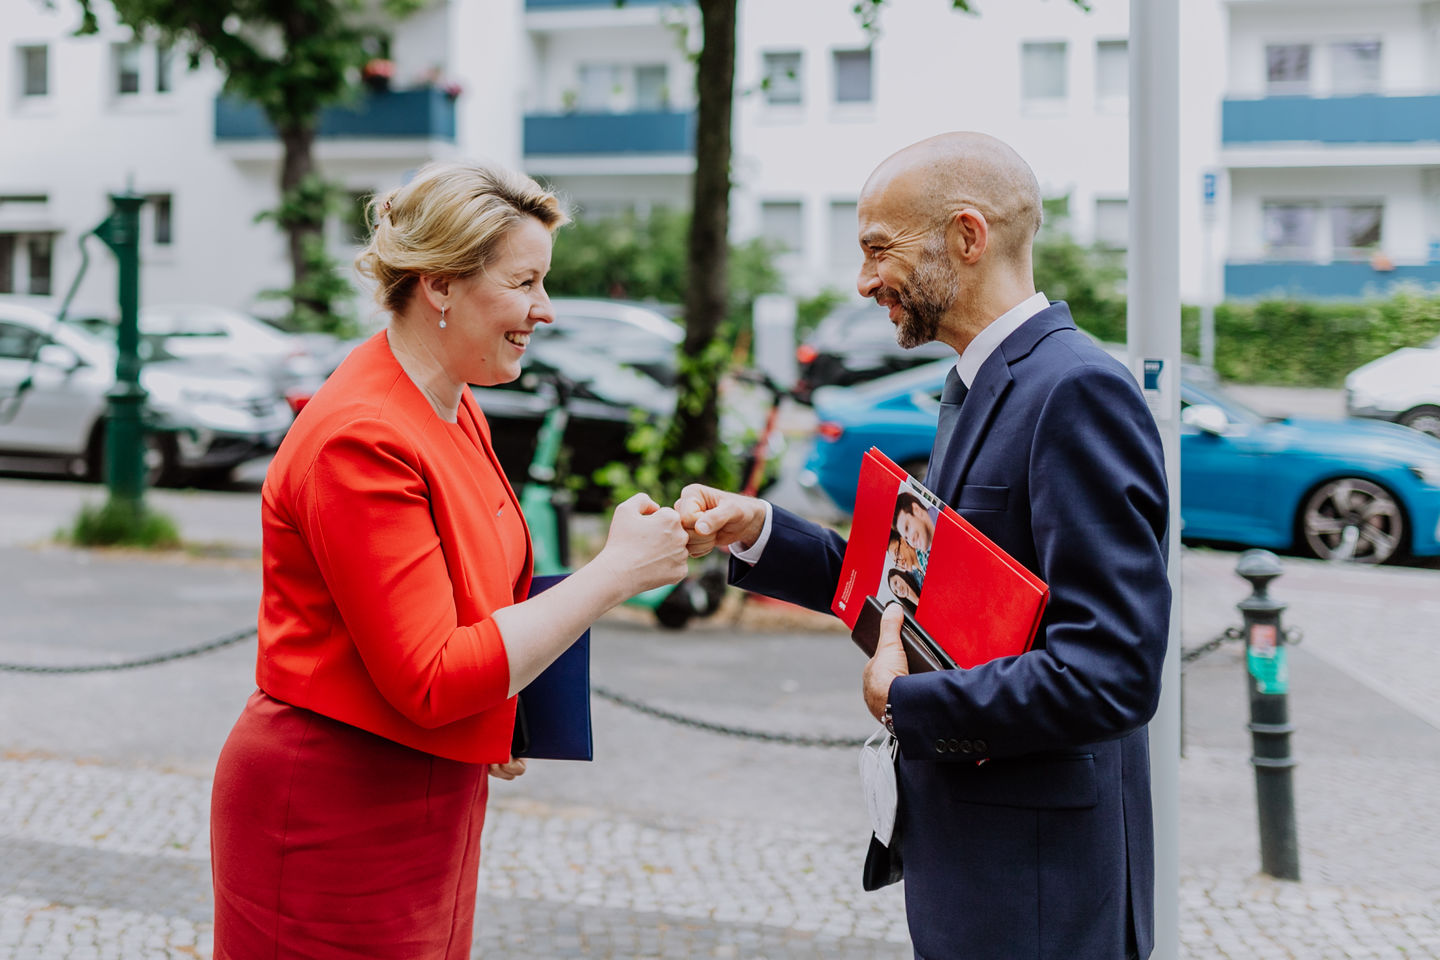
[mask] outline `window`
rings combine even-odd
[[[830,203],[829,214],[829,259],[835,265],[853,265],[858,269],[860,258],[858,243],[858,207],[856,202],[837,201]]]
[[[159,93],[171,92],[172,86],[173,48],[164,44],[155,46],[155,90]]]
[[[867,103],[872,101],[872,69],[871,54],[868,49],[852,51],[834,51],[835,91],[835,103]]]
[[[1096,98],[1101,101],[1122,99],[1128,97],[1128,43],[1124,40],[1116,41],[1098,41],[1096,49]]]
[[[662,64],[636,66],[635,71],[635,109],[639,111],[660,111],[668,109],[669,96],[667,78],[667,66]]]
[[[53,293],[53,239],[50,233],[0,233],[0,293],[26,293],[34,295],[48,295]]]
[[[15,234],[0,233],[0,294],[15,293],[14,263],[15,255]]]
[[[1267,93],[1271,95],[1306,94],[1310,92],[1310,68],[1311,46],[1307,44],[1273,44],[1266,46]]]
[[[620,92],[620,71],[618,66],[611,64],[584,64],[579,67],[579,77],[580,87],[578,101],[579,109],[586,112],[611,112],[613,98]]]
[[[1027,42],[1022,45],[1022,97],[1026,100],[1063,100],[1067,94],[1067,46],[1065,42]]]
[[[140,93],[141,49],[140,44],[118,44],[113,47],[113,55],[115,71],[115,92],[119,95],[134,95]]]
[[[41,335],[28,327],[12,323],[0,323],[0,358],[31,360],[40,346]]]
[[[1376,203],[1354,203],[1333,206],[1330,211],[1334,254],[1336,258],[1363,256],[1368,256],[1380,243],[1382,235],[1383,205]]]
[[[151,243],[155,246],[169,246],[173,245],[172,198],[171,194],[155,194],[146,197],[146,208],[150,216],[151,229],[150,236]]]
[[[802,54],[798,52],[776,52],[763,54],[763,75],[762,86],[767,103],[772,105],[799,104],[803,102],[802,63]]]
[[[33,295],[48,295],[52,293],[52,237],[47,234],[36,234],[28,236],[26,244],[29,264],[29,281],[28,292]]]
[[[799,253],[803,248],[803,208],[800,202],[774,201],[761,203],[761,227],[763,236],[774,243],[782,253]]]
[[[1331,44],[1332,82],[1332,92],[1336,94],[1357,94],[1378,93],[1381,87],[1381,43],[1377,41],[1348,41]]]
[[[1097,246],[1113,250],[1125,250],[1128,246],[1128,203],[1126,199],[1097,199],[1095,211],[1094,241]]]
[[[1313,260],[1315,256],[1316,225],[1320,208],[1313,202],[1267,202],[1263,206],[1264,235],[1266,256],[1277,260]]]
[[[49,95],[48,74],[48,48],[43,45],[19,47],[22,97],[43,97]]]

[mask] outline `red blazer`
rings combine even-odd
[[[488,424],[467,389],[455,425],[440,419],[398,364],[382,331],[352,352],[297,417],[269,468],[262,492],[263,590],[259,620],[258,686],[274,698],[328,716],[422,751],[466,762],[504,762],[509,756],[515,712],[507,656],[492,613],[527,596],[531,572],[530,542],[519,504],[491,449]]]

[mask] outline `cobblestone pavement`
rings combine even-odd
[[[487,823],[474,956],[510,960],[557,958],[909,958],[900,888],[865,895],[857,882],[865,832],[852,752],[759,744],[669,725],[597,700],[595,764],[537,764],[515,784],[495,784]],[[1306,636],[1290,655],[1302,883],[1283,883],[1260,876],[1242,654],[1230,645],[1192,665],[1185,675],[1185,756],[1181,764],[1181,959],[1440,958],[1440,639],[1437,570],[1340,568],[1288,558],[1272,592],[1291,606],[1284,616]],[[211,944],[206,812],[212,761],[251,684],[254,647],[245,644],[204,657],[128,673],[49,678],[0,673],[0,960],[208,958]],[[809,734],[858,735],[872,727],[856,697],[858,665],[845,637],[825,621],[791,618],[748,607],[738,629],[726,619],[704,621],[680,635],[660,631],[636,610],[598,626],[592,653],[594,680],[649,702],[715,722]],[[0,661],[91,663],[165,650],[225,633],[253,618],[259,579],[254,561],[162,560],[9,545],[0,521]],[[1233,606],[1246,593],[1230,553],[1188,549],[1184,555],[1183,645],[1192,648],[1239,619]],[[225,498],[206,497],[202,509],[219,525]],[[0,511],[25,512],[6,488]]]

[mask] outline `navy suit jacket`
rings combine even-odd
[[[889,695],[900,747],[898,768],[908,923],[917,955],[928,960],[1119,960],[1150,955],[1153,944],[1153,837],[1147,727],[1157,705],[1171,603],[1167,566],[1168,495],[1162,450],[1155,423],[1131,373],[1076,329],[1065,304],[1057,302],[1025,322],[986,359],[969,391],[941,461],[931,463],[926,486],[1051,586],[1051,597],[1033,650],[968,669],[896,678]],[[742,587],[828,612],[846,547],[840,535],[776,508],[769,542],[754,567],[733,561],[732,580]]]

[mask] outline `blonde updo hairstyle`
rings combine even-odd
[[[552,233],[569,220],[557,197],[526,176],[501,168],[466,163],[436,162],[422,167],[408,184],[371,198],[367,213],[374,230],[368,243],[355,260],[357,271],[376,282],[376,300],[397,318],[406,309],[421,275],[462,279],[484,269],[496,256],[504,237],[527,217],[533,217]]]

